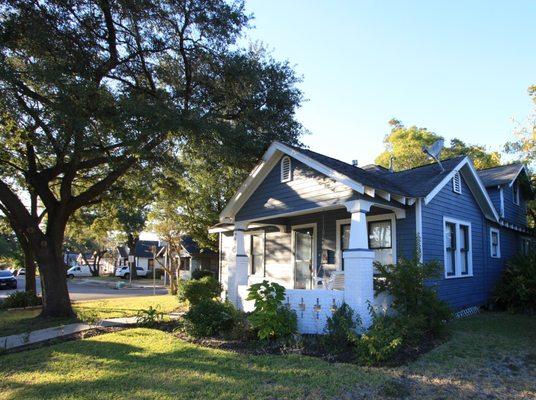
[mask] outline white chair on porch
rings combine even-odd
[[[326,285],[326,289],[331,290],[344,290],[344,272],[342,271],[333,271],[327,281]]]

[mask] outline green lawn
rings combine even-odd
[[[74,303],[73,308],[80,320],[96,320],[108,318],[135,316],[139,310],[146,309],[150,306],[157,307],[163,312],[170,312],[176,309],[180,306],[176,296],[166,295],[161,295],[157,296],[150,296],[119,298],[82,302]],[[29,309],[31,310],[0,311],[0,336],[5,336],[69,323],[76,322],[77,318],[42,319],[38,317],[40,309]]]
[[[485,314],[452,323],[452,339],[408,366],[396,368],[363,368],[348,364],[330,364],[319,359],[299,356],[248,356],[191,345],[160,331],[147,329],[133,329],[20,353],[0,356],[0,399],[114,399],[125,398],[148,399],[343,399],[398,397],[440,399],[527,399],[536,397],[536,318],[501,314]]]

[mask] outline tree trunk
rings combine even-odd
[[[136,244],[139,240],[139,236],[128,233],[127,238],[128,238],[127,243],[127,244],[129,248],[129,256],[134,254]],[[137,275],[136,264],[137,263],[133,262],[128,264],[130,264],[130,269],[131,279],[137,279]]]
[[[35,260],[33,254],[29,248],[28,252],[24,251],[25,257],[25,268],[26,272],[25,277],[25,292],[31,292],[37,294],[36,287],[36,267]]]

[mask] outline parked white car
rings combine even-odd
[[[85,265],[77,265],[72,267],[67,270],[67,276],[70,280],[71,279],[75,277],[91,277],[92,275],[89,266]]]
[[[116,277],[120,277],[125,279],[129,279],[130,275],[130,267],[128,266],[117,267],[115,274]],[[138,277],[146,277],[148,273],[148,270],[144,270],[144,269],[140,267],[136,267],[136,269]]]

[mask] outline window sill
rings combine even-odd
[[[473,277],[473,274],[470,274],[466,275],[461,275],[449,276],[445,276],[445,279],[456,279],[465,278],[469,278]]]

